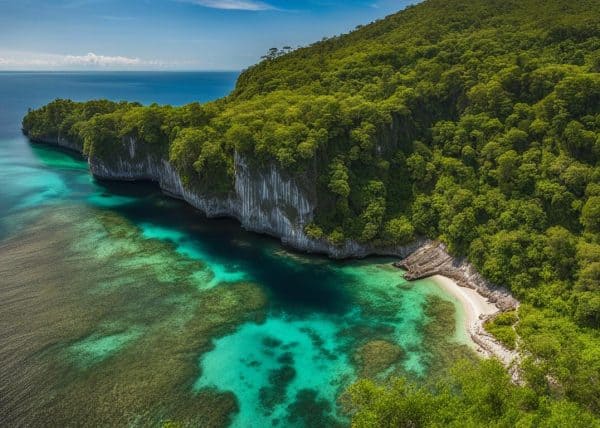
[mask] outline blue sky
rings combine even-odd
[[[271,47],[306,45],[322,38],[346,32],[358,25],[386,16],[411,4],[413,0],[120,0],[0,0],[0,70],[25,69],[29,70],[142,69],[211,70],[239,70],[253,64]]]

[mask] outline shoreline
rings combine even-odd
[[[491,283],[486,279],[464,258],[456,258],[449,254],[444,245],[439,242],[430,241],[408,256],[393,265],[405,271],[404,276],[408,281],[429,278],[441,289],[456,298],[461,304],[465,313],[465,330],[473,343],[477,352],[484,357],[495,357],[506,367],[515,383],[520,383],[520,375],[518,371],[520,356],[518,350],[510,350],[484,329],[484,324],[486,320],[498,313],[518,309],[519,302],[508,289]]]
[[[464,314],[463,327],[466,331],[471,342],[475,348],[479,347],[477,343],[472,340],[471,334],[474,326],[479,323],[483,323],[483,319],[497,314],[501,311],[492,303],[472,289],[461,287],[454,281],[450,278],[440,275],[435,275],[428,278],[435,283],[438,288],[448,295],[456,299],[461,306]]]
[[[517,351],[508,349],[493,337],[493,336],[486,332],[483,325],[486,320],[503,311],[497,305],[474,289],[461,286],[454,280],[438,273],[427,278],[437,285],[440,289],[458,300],[463,308],[465,316],[464,325],[467,334],[478,353],[486,357],[494,357],[498,359],[508,368],[513,368],[519,359],[519,355]],[[515,379],[516,372],[511,372]]]

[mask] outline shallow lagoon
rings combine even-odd
[[[2,422],[34,425],[61,424],[75,420],[83,424],[136,425],[159,425],[170,422],[184,426],[328,426],[348,423],[339,402],[345,388],[360,376],[383,378],[396,373],[424,380],[446,364],[450,355],[466,353],[457,306],[428,280],[407,284],[388,258],[341,262],[287,251],[274,239],[245,232],[232,220],[209,220],[187,205],[162,195],[155,186],[141,183],[99,183],[89,176],[85,162],[77,156],[45,146],[32,146],[16,134],[0,138],[0,306],[1,408]]]

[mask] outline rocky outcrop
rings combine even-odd
[[[435,242],[427,242],[409,256],[398,262],[394,265],[407,271],[404,275],[406,279],[413,280],[438,275],[442,275],[452,279],[460,286],[473,289],[493,303],[502,311],[514,309],[518,306],[518,302],[507,289],[492,284],[480,275],[471,264],[464,259],[457,259],[450,255],[443,244]]]

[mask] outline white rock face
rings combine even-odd
[[[100,179],[133,181],[138,180],[147,180],[157,182],[163,191],[175,197],[181,198],[210,217],[231,217],[239,220],[244,228],[255,232],[268,234],[281,239],[282,243],[297,250],[327,254],[333,258],[362,257],[373,254],[405,257],[417,248],[422,242],[417,242],[410,246],[383,248],[360,244],[354,241],[346,241],[342,246],[335,246],[324,240],[315,240],[305,234],[304,227],[312,221],[316,203],[314,184],[303,187],[294,179],[285,175],[273,164],[268,166],[254,167],[239,154],[235,154],[235,179],[234,192],[226,196],[218,197],[200,194],[184,186],[175,168],[166,160],[143,155],[137,150],[138,142],[131,138],[124,142],[126,146],[122,156],[108,164],[96,158],[89,158],[88,163],[92,174]],[[78,147],[63,138],[45,142],[80,151]]]
[[[264,171],[253,170],[241,156],[235,153],[235,190],[236,198],[239,203],[239,211],[237,216],[247,229],[271,234],[292,242],[298,238],[299,234],[304,235],[302,228],[312,220],[314,205],[305,191],[301,190],[293,180],[283,177],[279,170],[272,164]]]

